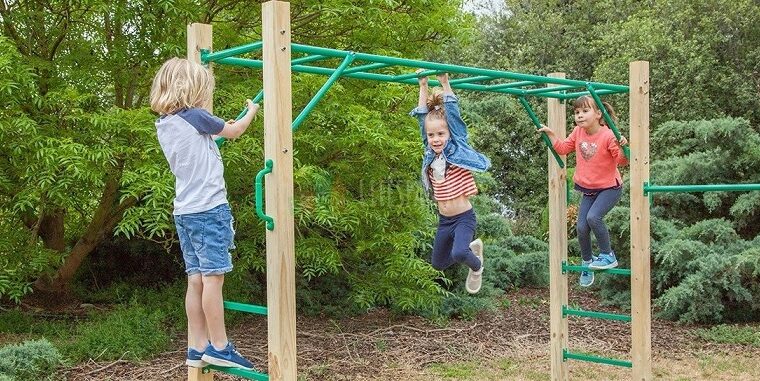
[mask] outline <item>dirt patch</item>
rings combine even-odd
[[[523,363],[534,363],[538,379],[548,379],[549,365],[549,302],[547,289],[523,289],[506,295],[509,306],[494,313],[482,313],[473,321],[452,320],[445,326],[438,326],[427,320],[414,316],[396,317],[384,310],[377,310],[358,317],[336,320],[313,317],[299,317],[297,324],[297,342],[299,375],[307,380],[430,380],[439,379],[431,375],[430,368],[436,364],[470,363],[498,369],[503,379],[525,379],[521,376],[509,376],[510,369]],[[726,345],[704,342],[693,333],[695,326],[686,326],[655,319],[652,326],[653,356],[660,375],[691,367],[699,368],[699,354],[741,353],[760,359],[760,348]],[[73,381],[118,380],[181,380],[187,377],[184,361],[185,345],[184,338],[177,338],[175,350],[164,353],[147,362],[131,363],[123,361],[81,364],[64,372],[67,379]],[[608,357],[629,359],[631,329],[628,323],[604,321],[574,317],[569,319],[569,346],[572,350],[593,352]],[[266,322],[264,318],[252,316],[230,330],[230,335],[242,353],[262,369],[266,370]],[[623,313],[609,308],[600,308],[593,294],[572,289],[570,299],[584,309]],[[600,372],[613,379],[630,377],[627,371],[601,365]],[[240,378],[218,374],[215,380],[235,380]],[[581,366],[571,365],[571,370],[582,370]],[[669,370],[671,363],[679,365]]]

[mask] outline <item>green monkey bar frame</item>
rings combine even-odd
[[[602,111],[605,119],[619,140],[621,136],[614,122],[601,105],[600,95],[622,93],[628,93],[628,86],[622,85],[548,77],[464,66],[346,51],[293,43],[291,50],[304,55],[291,60],[291,71],[313,74],[328,75],[327,81],[292,123],[292,131],[296,130],[339,77],[405,84],[417,84],[417,78],[446,72],[471,76],[450,80],[451,87],[458,89],[516,95],[537,129],[542,126],[527,100],[527,96],[562,99],[570,99],[590,94]],[[260,69],[264,66],[263,59],[235,57],[240,55],[258,52],[263,48],[262,40],[212,53],[207,50],[201,50],[201,63],[208,64],[215,62],[221,64]],[[421,68],[426,70],[419,74],[412,72],[401,74],[380,73],[372,71],[389,68],[398,67],[413,69]],[[306,65],[306,63],[329,60],[341,58],[342,62],[334,69],[329,67]],[[564,164],[552,147],[551,142],[546,134],[542,134],[542,138],[561,168]],[[253,102],[261,100],[264,92],[259,92]],[[362,62],[361,65],[350,67],[352,62]],[[437,80],[431,80],[430,85],[440,85]],[[237,119],[242,118],[246,110],[242,110]],[[629,158],[627,147],[623,148]],[[220,144],[224,141],[219,139],[216,143]],[[485,84],[481,82],[495,82],[490,84]],[[571,89],[577,91],[568,93]]]
[[[295,132],[334,83],[341,77],[404,84],[417,85],[418,77],[447,73],[464,76],[451,79],[450,84],[455,89],[515,95],[536,128],[541,128],[541,124],[527,99],[529,96],[562,100],[571,99],[584,95],[591,95],[601,110],[603,110],[600,95],[628,93],[628,86],[525,74],[463,66],[353,52],[291,43],[291,51],[302,55],[290,60],[291,70],[295,72],[330,76],[325,83],[291,123],[291,131]],[[263,41],[252,43],[212,53],[209,49],[200,49],[200,63],[207,65],[214,63],[258,69],[264,69],[264,59],[236,57],[241,55],[255,53],[263,49]],[[275,220],[263,212],[263,177],[273,171],[274,160],[267,158],[265,168],[258,172],[255,181],[255,202],[257,215],[266,222],[266,230],[273,231],[275,227]],[[617,320],[630,321],[630,317],[606,313],[576,310],[562,304],[562,317],[572,315]],[[631,362],[574,354],[563,347],[562,360],[577,359],[631,367]],[[257,380],[268,380],[270,376],[255,372],[209,366],[204,371],[217,370]],[[241,311],[267,315],[267,308],[225,301],[225,308]],[[561,157],[553,148],[550,140],[546,134],[542,134],[542,139],[560,168],[566,167]],[[604,118],[619,140],[620,133],[607,113],[603,112]],[[306,64],[320,62],[324,64],[337,60],[341,62],[335,68]],[[261,101],[265,95],[262,89],[253,99],[254,104]],[[616,269],[608,271],[612,274],[630,274],[630,270]],[[563,263],[563,272],[581,270],[575,266],[568,266]],[[437,80],[429,80],[431,86],[441,85]],[[241,119],[248,110],[243,109],[236,119]],[[216,141],[219,146],[225,141],[221,138]],[[419,74],[413,71],[420,68],[425,70]],[[409,70],[402,73],[394,73],[398,71]]]
[[[567,360],[573,359],[632,368],[633,379],[651,381],[651,338],[649,210],[650,204],[646,192],[756,190],[760,185],[708,186],[699,189],[692,186],[661,186],[646,184],[649,178],[649,63],[644,61],[631,62],[629,86],[567,79],[559,72],[553,76],[540,76],[345,51],[291,43],[289,2],[272,0],[262,3],[262,41],[211,53],[211,25],[199,24],[188,25],[188,59],[205,64],[215,63],[262,69],[267,96],[272,99],[264,106],[265,150],[265,168],[256,175],[256,212],[266,223],[267,265],[267,307],[225,301],[225,309],[268,315],[268,354],[269,374],[225,368],[206,368],[202,373],[188,369],[190,380],[212,380],[210,369],[218,370],[257,380],[297,380],[295,341],[295,276],[292,175],[292,132],[296,131],[333,84],[341,77],[403,84],[416,85],[418,76],[428,76],[446,72],[454,74],[450,82],[453,89],[515,95],[537,129],[541,125],[528,100],[529,96],[547,99],[549,117],[546,124],[564,137],[566,121],[563,101],[589,94],[603,112],[603,117],[619,140],[621,135],[602,105],[600,95],[629,93],[631,136],[631,149],[623,148],[631,163],[631,184],[645,184],[643,192],[631,191],[631,269],[614,269],[602,271],[610,274],[630,276],[633,289],[631,316],[569,308],[567,301],[567,271],[584,271],[583,267],[567,265],[566,209],[567,195],[565,166],[546,135],[541,137],[551,152],[549,164],[551,309],[551,379],[568,380]],[[571,352],[567,347],[567,316],[626,321],[632,322],[632,362]],[[290,72],[324,75],[330,77],[295,119],[291,117],[292,98]],[[267,208],[273,216],[264,214],[263,184],[267,178]],[[258,53],[267,58],[243,58],[238,56]],[[253,98],[254,102],[260,102],[265,94],[263,89]],[[441,85],[435,80],[429,80],[430,86]],[[413,69],[425,69],[418,75]]]

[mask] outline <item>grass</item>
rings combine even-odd
[[[420,381],[447,381],[451,380],[474,381],[492,381],[503,380],[526,381],[547,381],[551,379],[551,373],[548,354],[537,352],[521,356],[507,357],[481,363],[469,361],[430,365],[424,369],[424,375],[416,379]],[[655,358],[653,364],[653,375],[655,380],[674,381],[709,381],[754,380],[760,379],[760,370],[756,366],[756,359],[749,355],[736,354],[730,355],[714,353],[715,354],[697,354],[678,359]],[[570,379],[609,380],[630,380],[631,369],[591,363],[572,361],[568,363]]]
[[[706,329],[700,329],[696,331],[697,336],[708,341],[724,344],[733,344],[748,345],[756,347],[760,347],[760,327],[755,327],[747,326],[743,327],[730,325],[719,325]]]

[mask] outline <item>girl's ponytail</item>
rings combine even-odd
[[[426,103],[428,110],[428,117],[431,117],[431,119],[445,119],[445,114],[443,96],[443,92],[437,91],[431,94],[428,98]]]

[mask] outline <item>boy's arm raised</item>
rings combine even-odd
[[[240,119],[236,121],[232,120],[226,122],[222,130],[218,135],[219,136],[230,139],[234,139],[240,137],[247,129],[259,109],[259,104],[255,104],[249,99],[247,100],[248,108],[248,112]]]

